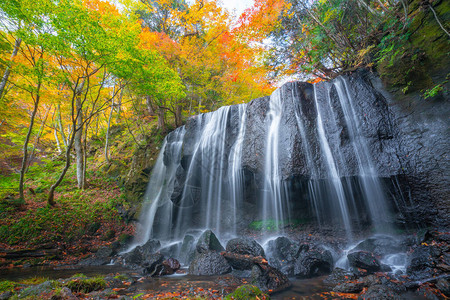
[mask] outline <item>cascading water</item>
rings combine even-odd
[[[386,197],[384,193],[376,171],[373,165],[371,156],[369,152],[367,143],[363,135],[360,122],[355,110],[354,105],[349,93],[345,80],[339,78],[334,84],[338,93],[342,109],[343,109],[346,122],[349,134],[358,163],[360,182],[362,186],[371,217],[372,223],[375,227],[376,231],[386,230],[390,229],[386,221],[387,217],[386,213],[389,211],[386,206]]]
[[[222,107],[217,111],[192,117],[186,125],[169,134],[166,138],[153,171],[146,195],[148,205],[144,207],[141,219],[142,229],[134,245],[142,244],[151,237],[170,241],[181,240],[185,234],[211,228],[221,239],[235,236],[254,221],[262,221],[266,236],[274,230],[282,231],[287,221],[307,215],[319,225],[331,224],[332,228],[343,228],[350,240],[356,224],[370,224],[378,229],[386,226],[389,210],[368,142],[362,112],[355,97],[352,84],[344,79],[338,79],[330,83],[321,83],[314,86],[304,83],[289,83],[275,91],[270,98],[255,99],[249,104]]]
[[[345,230],[348,236],[351,236],[351,227],[349,213],[343,186],[340,178],[338,172],[327,138],[326,139],[321,112],[321,111],[317,97],[317,93],[315,91],[315,98],[317,113],[317,128],[320,141],[321,148],[323,152],[326,159],[326,164],[327,168],[334,194],[338,200],[339,208],[340,215],[341,215]]]
[[[181,156],[183,138],[185,134],[185,128],[181,127],[173,132],[171,135],[165,138],[151,176],[144,198],[144,202],[143,211],[145,211],[145,218],[141,218],[141,233],[130,247],[132,249],[138,245],[144,244],[151,236],[158,235],[170,235],[172,219],[166,219],[166,226],[154,228],[154,222],[157,211],[169,217],[172,216],[173,204],[170,200],[170,196],[174,188],[175,173],[178,166],[177,162],[180,160]],[[164,157],[168,155],[172,156],[170,162]],[[155,232],[155,229],[163,231],[161,232]]]
[[[241,202],[244,196],[243,194],[244,186],[244,175],[242,169],[242,163],[241,159],[245,129],[246,115],[245,113],[246,105],[239,105],[239,115],[243,117],[241,117],[238,136],[235,143],[232,148],[229,158],[229,173],[228,178],[230,178],[229,187],[231,202],[231,211],[235,212],[242,209]],[[230,230],[233,235],[237,234],[237,225],[236,213],[234,213],[232,217],[232,222]]]
[[[286,205],[284,202],[285,198],[283,194],[283,189],[278,158],[280,154],[278,150],[280,146],[279,133],[283,107],[282,102],[281,89],[277,89],[270,97],[270,101],[268,117],[268,131],[265,155],[265,168],[264,172],[265,176],[264,186],[262,198],[263,200],[261,209],[262,209],[261,217],[262,217],[263,230],[278,228],[282,232],[282,224],[285,220],[285,215],[287,211]]]

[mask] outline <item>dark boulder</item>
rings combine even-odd
[[[335,268],[329,276],[324,280],[324,284],[325,284],[329,286],[335,286],[346,282],[355,280],[357,277],[355,274],[349,271],[339,268]]]
[[[215,235],[211,230],[206,230],[200,237],[197,243],[196,248],[196,249],[198,253],[202,253],[212,251],[216,251],[220,252],[225,250]]]
[[[144,245],[135,247],[134,249],[128,252],[121,255],[123,260],[125,264],[130,265],[140,266],[144,264],[148,257],[152,256],[153,254],[157,252],[161,245],[159,241],[150,239]]]
[[[222,257],[223,255],[235,270],[251,270],[254,264],[263,265],[267,265],[268,263],[266,259],[264,257],[260,256],[253,256],[244,254],[240,254],[231,252],[222,252]]]
[[[388,254],[393,254],[397,253],[406,252],[407,249],[403,243],[392,237],[388,236],[376,236],[367,239],[359,243],[353,250],[360,250],[373,253],[377,256],[384,256]]]
[[[161,245],[160,241],[158,240],[153,239],[149,239],[145,244],[141,246],[141,251],[144,256],[147,255],[152,254],[156,252],[160,249]]]
[[[154,276],[161,275],[162,272],[164,267],[163,266],[164,257],[161,253],[156,253],[146,256],[145,261],[143,261],[141,265],[143,268],[142,273],[145,275],[150,276]]]
[[[372,273],[377,272],[381,270],[381,265],[378,259],[372,253],[364,251],[358,251],[348,254],[347,256],[350,266],[353,267],[366,270],[367,272]]]
[[[358,300],[398,300],[402,299],[398,294],[391,289],[383,285],[372,285],[358,297]]]
[[[333,259],[330,251],[318,248],[314,248],[300,253],[294,264],[294,275],[303,278],[308,278],[330,274],[332,270],[333,266]]]
[[[416,247],[408,257],[407,269],[407,273],[414,276],[416,278],[423,278],[430,277],[435,274],[436,270],[434,268],[435,265],[433,259],[433,251],[432,247],[429,247],[425,245],[421,245]]]
[[[227,243],[226,247],[226,251],[234,253],[255,256],[264,256],[265,255],[264,250],[255,240],[247,238],[234,238],[236,239],[232,239]]]
[[[129,252],[122,254],[122,257],[124,264],[129,265],[138,265],[142,264],[144,260],[144,256],[142,252],[142,248],[139,246],[138,246]]]
[[[447,299],[447,298],[440,290],[436,289],[433,285],[429,283],[426,283],[422,285],[415,291],[416,295],[417,295],[424,299],[430,300],[434,300]]]
[[[278,263],[282,261],[294,261],[298,257],[300,249],[300,244],[297,242],[295,242],[286,237],[279,237],[274,240],[269,241],[267,248],[268,249],[267,253],[269,260]]]
[[[360,281],[355,281],[351,282],[345,282],[338,285],[333,288],[334,293],[335,292],[346,293],[359,293],[362,291],[365,286],[364,282]]]
[[[204,251],[198,254],[191,263],[189,267],[189,274],[196,275],[220,275],[228,273],[232,271],[231,265],[227,261],[220,253],[213,251]]]
[[[279,291],[289,287],[291,284],[288,279],[286,275],[285,275],[280,271],[268,265],[256,265],[256,264],[252,267],[251,276],[251,283],[259,288],[265,292],[270,292],[270,293]]]
[[[161,272],[161,275],[171,275],[175,273],[176,271],[180,269],[180,265],[179,261],[173,258],[169,258],[169,259],[163,261],[162,264],[163,268]]]
[[[436,284],[436,288],[438,288],[445,296],[450,297],[450,284],[447,278],[442,278],[438,280]]]

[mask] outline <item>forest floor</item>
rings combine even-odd
[[[57,162],[33,166],[27,174],[25,200],[19,200],[13,188],[17,185],[18,179],[17,174],[0,177],[0,268],[7,268],[24,266],[66,264],[74,263],[103,247],[116,242],[125,242],[134,232],[134,227],[124,219],[120,212],[126,211],[129,207],[122,190],[115,180],[109,180],[99,172],[95,172],[95,165],[89,171],[89,179],[85,190],[77,190],[75,173],[72,168],[55,195],[57,204],[53,207],[48,206],[46,200],[47,188],[58,174],[51,173],[50,169],[61,164]]]

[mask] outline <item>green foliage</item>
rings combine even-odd
[[[2,293],[8,291],[12,291],[17,285],[17,283],[12,281],[6,280],[2,281],[0,281],[0,293]]]
[[[80,293],[89,293],[93,291],[97,291],[105,288],[106,284],[105,280],[101,277],[96,277],[94,278],[78,278],[70,281],[65,284],[65,286],[69,288],[72,292]]]
[[[254,299],[252,300],[261,299],[270,299],[269,295],[268,295],[264,293],[257,287],[253,285],[243,285],[238,288],[232,293],[226,296],[224,300],[243,300]]]
[[[445,85],[449,82],[450,78],[450,73],[448,73],[445,80],[431,88],[424,91],[423,94],[424,99],[425,99],[437,96],[440,93],[445,91],[446,90]]]
[[[119,195],[110,198],[105,201],[97,201],[93,203],[87,200],[87,198],[95,195],[95,191],[85,191],[75,190],[60,199],[60,205],[54,208],[47,206],[39,207],[34,210],[29,210],[22,216],[18,219],[10,220],[10,224],[1,226],[0,229],[0,239],[11,244],[16,244],[21,241],[26,240],[35,244],[49,242],[54,242],[62,240],[69,241],[87,233],[91,235],[95,225],[96,232],[100,227],[100,223],[109,222],[118,222],[118,214],[115,206],[123,201]],[[11,218],[8,214],[13,208],[9,205],[5,205],[3,201],[0,205],[0,213],[3,218]]]

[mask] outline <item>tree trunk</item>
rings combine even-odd
[[[71,162],[71,151],[74,144],[75,137],[76,133],[82,129],[77,127],[78,120],[81,116],[82,111],[74,108],[79,107],[75,103],[76,101],[80,101],[80,97],[81,91],[84,84],[83,81],[80,88],[75,90],[73,96],[71,103],[72,115],[72,126],[68,125],[69,129],[69,134],[65,151],[65,165],[60,175],[55,183],[51,187],[48,195],[47,200],[48,205],[53,206],[57,204],[54,200],[54,195],[56,188],[60,185],[66,174],[70,166]],[[70,130],[70,127],[72,127],[72,130]],[[76,100],[73,99],[76,98]]]
[[[108,164],[110,162],[109,159],[108,153],[109,141],[110,129],[111,121],[114,109],[114,102],[115,86],[114,86],[112,99],[111,100],[111,108],[107,124],[107,129],[106,136],[105,147],[104,152],[105,158]]]
[[[19,195],[20,199],[24,199],[24,177],[27,166],[28,150],[28,145],[31,135],[35,119],[37,112],[40,99],[40,93],[39,95],[41,84],[42,83],[38,83],[37,88],[37,92],[36,97],[34,103],[34,107],[31,116],[30,121],[30,125],[29,125],[26,137],[23,147],[23,156],[21,168],[20,172],[19,187]]]
[[[0,83],[0,99],[6,86],[7,81],[8,81],[11,69],[11,66],[14,59],[17,55],[22,41],[20,38],[17,38],[15,42],[14,48],[11,56],[9,65],[6,68],[4,74]]]
[[[54,130],[54,134],[56,142],[58,153],[61,154],[62,152],[61,146],[57,132],[56,127]]]
[[[46,113],[46,114],[42,122],[37,135],[34,143],[32,149],[31,153],[28,160],[27,166],[25,172],[28,172],[28,170],[31,165],[34,158],[36,148],[38,144],[43,131],[44,126],[48,117],[48,115],[51,109],[51,106],[50,106]]]
[[[64,146],[67,147],[68,141],[65,135],[63,126],[61,116],[60,104],[58,104],[57,109],[57,121],[59,129],[59,131],[60,131]]]
[[[165,113],[165,109],[161,107],[158,107],[158,123],[157,128],[162,131],[166,130],[165,129],[165,122],[164,117]]]
[[[146,96],[146,103],[148,112],[150,116],[155,116],[156,114],[152,104],[152,101],[150,96]]]
[[[182,108],[180,104],[176,106],[175,113],[175,122],[177,127],[181,126],[182,124]]]
[[[77,91],[76,100],[76,109],[77,113],[76,126],[74,144],[76,156],[76,160],[77,182],[77,187],[80,189],[84,189],[84,157],[82,140],[83,132],[83,114],[81,96],[81,92],[82,88]]]
[[[66,162],[63,170],[56,182],[51,186],[47,199],[47,201],[48,205],[53,206],[57,204],[54,200],[54,193],[56,189],[60,184],[65,176],[70,166],[71,161],[70,152],[72,148],[74,140],[75,135],[73,132],[70,137],[70,139],[67,145],[65,155]]]

